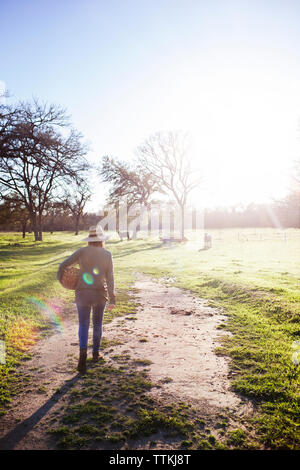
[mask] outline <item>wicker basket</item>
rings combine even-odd
[[[64,288],[71,290],[75,290],[79,277],[79,269],[78,269],[74,267],[69,267],[64,270],[64,271],[62,276],[60,280],[60,282]]]

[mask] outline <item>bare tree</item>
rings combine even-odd
[[[126,163],[108,156],[102,158],[102,166],[98,169],[103,182],[108,182],[112,184],[109,193],[108,202],[113,203],[117,203],[121,200],[126,198],[128,205],[137,204],[148,204],[152,194],[158,190],[158,186],[152,176],[152,174],[139,165],[132,167]]]
[[[46,205],[59,191],[63,183],[82,180],[82,174],[89,168],[85,158],[88,149],[81,142],[82,136],[70,127],[69,120],[65,110],[55,105],[40,104],[36,99],[31,103],[19,103],[14,106],[0,106],[0,188],[2,195],[9,196],[12,192],[23,202],[29,214],[36,241],[42,239],[42,221]]]
[[[141,208],[145,207],[148,213],[148,231],[150,231],[150,202],[153,194],[159,191],[159,187],[153,177],[152,173],[138,164],[130,165],[108,156],[102,158],[102,165],[99,169],[99,173],[102,180],[111,184],[107,203],[115,205],[117,209],[121,203],[125,200],[129,206],[139,205]]]
[[[7,231],[12,226],[18,230],[21,229],[23,237],[24,239],[26,236],[26,232],[29,220],[29,214],[21,200],[10,198],[12,199],[4,199],[0,207],[0,224],[4,226]]]
[[[81,220],[84,216],[84,210],[86,203],[90,200],[91,196],[91,191],[86,182],[77,182],[72,189],[66,189],[64,194],[61,200],[64,208],[68,209],[72,215],[74,221],[75,235],[78,235],[79,229],[79,225]]]
[[[144,141],[144,143],[137,148],[137,155],[140,166],[148,173],[158,186],[160,191],[170,194],[174,197],[177,204],[179,205],[181,213],[181,239],[184,239],[184,221],[185,209],[188,197],[192,190],[196,188],[200,183],[202,179],[197,170],[193,168],[192,161],[188,154],[188,135],[178,131],[170,131],[165,133],[161,132],[157,132]]]
[[[23,239],[24,237],[25,239],[27,226],[30,219],[28,211],[23,201],[19,198],[17,194],[12,194],[9,196],[4,198],[4,205],[8,211],[6,223],[12,222],[16,225],[21,227]]]

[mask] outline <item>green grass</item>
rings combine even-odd
[[[33,236],[28,236],[24,241],[19,234],[2,234],[0,238],[0,265],[1,269],[0,282],[0,339],[6,342],[6,364],[0,364],[0,411],[11,402],[11,395],[22,388],[22,382],[16,373],[16,369],[20,362],[29,358],[28,349],[41,335],[49,334],[52,328],[56,328],[72,308],[71,302],[74,297],[74,292],[63,289],[56,279],[56,274],[59,264],[82,244],[82,234],[77,237],[68,233],[45,234],[43,242],[33,242]],[[116,309],[106,313],[104,322],[108,322],[117,315],[131,315],[135,310],[135,305],[129,293],[128,288],[133,280],[131,273],[127,269],[119,270],[118,295],[118,305]]]
[[[129,268],[147,273],[157,278],[172,276],[172,284],[189,290],[202,297],[212,300],[214,306],[222,307],[229,320],[222,327],[232,332],[232,336],[225,337],[218,352],[232,357],[231,370],[235,375],[232,383],[234,390],[253,400],[258,410],[254,422],[261,444],[270,448],[299,448],[299,366],[292,361],[293,345],[300,337],[299,315],[300,311],[300,249],[299,230],[288,230],[288,242],[274,239],[272,230],[256,230],[258,236],[256,241],[242,242],[238,240],[237,230],[226,230],[213,234],[221,240],[215,240],[211,250],[199,251],[195,241],[182,246],[162,247],[155,241],[127,242],[127,252],[126,263]],[[129,252],[134,243],[135,252]]]
[[[253,419],[248,425],[254,429],[258,445],[269,448],[299,449],[299,368],[292,360],[294,342],[300,339],[299,315],[300,311],[300,249],[299,230],[289,228],[287,242],[275,238],[273,229],[211,231],[213,238],[213,246],[211,250],[199,251],[200,243],[196,238],[185,245],[162,246],[157,239],[150,239],[119,242],[112,239],[106,247],[113,252],[116,278],[118,309],[106,314],[105,321],[109,321],[116,315],[124,316],[133,321],[136,307],[128,289],[138,272],[143,272],[157,278],[164,277],[167,283],[181,287],[209,300],[213,306],[221,307],[227,316],[227,321],[220,325],[220,329],[229,330],[232,334],[224,338],[216,353],[231,357],[232,386],[235,390],[253,401],[257,410]],[[74,293],[63,290],[56,280],[56,271],[59,263],[82,244],[81,238],[67,233],[45,234],[43,242],[34,243],[32,237],[22,240],[19,234],[1,234],[0,243],[1,270],[0,285],[0,334],[7,337],[7,363],[0,366],[0,401],[4,406],[22,384],[17,375],[17,365],[28,356],[27,349],[41,333],[49,331],[51,320],[35,305],[28,302],[28,297],[35,297],[48,304],[59,299],[62,312],[70,303]],[[248,445],[249,436],[244,436],[245,431],[236,429],[229,435],[223,419],[224,443],[229,446],[243,448]],[[219,444],[199,434],[198,445],[189,434],[182,441],[200,448],[217,448]],[[137,413],[135,419],[141,423],[137,429],[142,430],[145,419],[162,424],[163,419],[151,414],[147,418]],[[77,433],[78,441],[74,447],[85,446],[89,439]],[[121,438],[117,431],[107,434],[113,443]],[[135,391],[124,383],[122,393],[131,395]],[[71,445],[72,436],[67,433],[64,437],[65,446]],[[245,238],[250,234],[249,241],[238,241]],[[256,239],[250,240],[253,231]]]

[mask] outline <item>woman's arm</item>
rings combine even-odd
[[[79,249],[75,252],[60,264],[57,274],[57,279],[60,280],[62,276],[64,269],[69,266],[76,264],[80,263],[79,262],[80,253],[81,249]]]
[[[110,305],[115,305],[116,302],[114,288],[114,281],[113,264],[112,255],[110,254],[108,265],[106,273],[106,280],[108,293],[109,297]]]

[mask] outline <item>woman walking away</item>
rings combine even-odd
[[[99,356],[100,345],[102,334],[102,323],[104,311],[108,297],[110,302],[107,308],[108,311],[115,307],[114,279],[113,268],[113,262],[111,253],[104,248],[105,240],[109,238],[104,233],[101,227],[90,227],[89,232],[89,236],[82,241],[88,241],[88,245],[79,249],[64,261],[60,264],[57,275],[59,281],[62,276],[65,268],[72,265],[79,264],[79,278],[75,290],[75,301],[77,306],[79,322],[79,341],[80,351],[78,369],[80,373],[86,373],[86,365],[88,340],[88,336],[91,308],[93,313],[93,361],[97,363]]]

